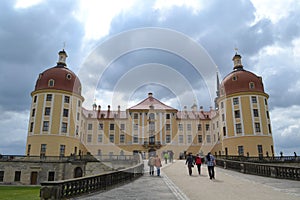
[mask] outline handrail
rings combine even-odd
[[[223,167],[224,169],[228,169],[236,171],[243,173],[256,175],[270,177],[284,179],[296,180],[300,181],[300,167],[289,166],[285,166],[276,164],[269,164],[271,163],[265,164],[246,161],[240,161],[224,159],[217,158],[216,160],[217,166]]]
[[[109,172],[102,174],[95,175],[65,180],[58,181],[54,181],[42,182],[41,185],[40,195],[42,200],[51,199],[62,199],[69,198],[98,191],[106,190],[110,188],[119,184],[123,184],[129,181],[131,181],[143,175],[144,165],[140,154],[139,157],[139,162],[137,165],[120,170],[119,171]]]

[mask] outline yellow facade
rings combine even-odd
[[[155,98],[149,93],[147,98],[139,104],[130,108],[114,110],[109,109],[101,110],[96,104],[91,111],[81,107],[84,99],[81,95],[62,89],[52,89],[46,88],[33,91],[26,149],[26,154],[34,156],[68,156],[72,154],[85,154],[89,152],[94,156],[109,155],[131,154],[136,151],[147,154],[153,151],[160,155],[164,152],[170,151],[174,152],[174,158],[185,152],[200,153],[205,154],[209,152],[219,155],[240,155],[259,156],[274,153],[272,135],[267,103],[268,95],[263,92],[251,90],[247,91],[232,92],[228,95],[223,92],[223,87],[221,94],[216,98],[217,108],[206,111],[193,105],[189,111],[186,107],[180,111],[164,104]],[[50,94],[52,100],[48,99]]]

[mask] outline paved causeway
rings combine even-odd
[[[300,200],[300,181],[293,181],[281,179],[276,179],[244,174],[219,168],[215,168],[216,174],[216,179],[211,181],[208,177],[206,165],[202,165],[202,174],[199,176],[196,172],[196,168],[194,169],[192,177],[188,175],[187,167],[184,160],[176,160],[174,163],[163,165],[161,177],[153,176],[149,176],[147,162],[145,160],[145,173],[143,177],[139,178],[131,183],[100,193],[95,193],[91,195],[77,198],[75,199],[92,200],[153,200],[189,200],[196,200],[200,199],[211,200],[219,199],[226,200],[247,200],[251,199],[260,200]]]

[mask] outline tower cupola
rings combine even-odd
[[[64,66],[65,68],[66,64],[66,59],[68,56],[64,49],[60,51],[59,50],[58,56],[59,54],[59,59],[57,63],[58,66]]]
[[[233,59],[234,64],[234,68],[232,69],[237,70],[242,70],[243,68],[243,66],[241,61],[241,57],[236,51],[236,53],[233,58],[232,61]]]

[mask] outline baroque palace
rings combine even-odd
[[[82,107],[85,98],[81,95],[82,86],[78,77],[66,65],[67,54],[63,49],[59,54],[59,59],[56,66],[50,68],[39,74],[34,90],[31,94],[32,100],[26,148],[26,155],[31,156],[62,156],[91,154],[95,156],[108,155],[126,155],[138,152],[146,154],[153,152],[160,155],[164,152],[172,151],[175,159],[184,152],[200,153],[205,154],[210,152],[216,155],[233,155],[256,156],[274,155],[274,151],[271,124],[268,108],[268,94],[265,93],[262,78],[249,71],[245,70],[241,62],[241,56],[236,53],[233,58],[234,65],[233,70],[219,83],[216,89],[217,95],[215,100],[216,106],[205,112],[202,107],[198,108],[197,105],[192,105],[190,109],[186,107],[180,111],[167,105],[155,98],[151,92],[147,97],[135,106],[121,110],[119,105],[117,110],[112,110],[110,106],[104,110],[100,105],[94,104],[92,111]]]

